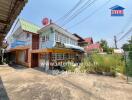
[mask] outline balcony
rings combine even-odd
[[[10,48],[15,48],[19,46],[26,46],[31,45],[31,41],[26,41],[18,40],[14,40],[13,44],[12,42]]]

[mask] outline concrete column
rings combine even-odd
[[[31,51],[29,49],[28,58],[28,67],[31,68],[32,55]]]
[[[52,56],[52,52],[50,52],[48,53],[49,57],[49,68],[52,69],[51,66]]]

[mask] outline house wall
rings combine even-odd
[[[8,35],[7,42],[9,44],[7,48],[7,50],[11,48],[12,43],[14,42],[17,37],[17,35],[18,35],[23,32],[20,26],[18,27],[17,28],[14,33],[9,36]]]
[[[25,63],[25,51],[19,51],[18,54],[18,62],[21,63]]]
[[[52,31],[54,30],[51,31],[50,27],[48,30],[44,31],[38,35],[40,35],[40,40],[39,41],[40,45],[39,46],[40,48],[38,49],[47,48],[51,48],[55,46],[56,42],[60,42],[64,44],[64,43],[73,45],[77,46],[78,45],[78,41],[77,40],[72,38],[73,37],[68,37],[70,36],[60,31],[55,31],[57,30]],[[48,39],[45,41],[43,41],[44,39],[43,40],[44,37]]]
[[[39,49],[49,48],[53,48],[55,46],[56,42],[59,42],[64,44],[66,44],[64,43],[73,45],[77,46],[78,44],[78,42],[76,38],[74,40],[74,37],[70,37],[70,35],[67,35],[69,33],[67,32],[63,33],[65,32],[61,31],[57,31],[53,29],[52,30],[51,32],[51,28],[49,28],[49,29],[41,31],[41,33],[39,33]],[[38,66],[44,68],[46,70],[48,70],[50,68],[50,64],[49,64],[51,61],[51,65],[52,67],[52,62],[54,62],[54,60],[57,60],[57,62],[58,60],[57,64],[60,63],[59,61],[61,60],[62,60],[61,63],[65,60],[65,58],[70,61],[75,59],[75,53],[74,55],[70,54],[69,53],[69,57],[68,54],[64,56],[64,53],[58,53],[50,55],[50,53],[42,53],[44,54],[39,54],[38,61]],[[53,58],[57,58],[55,59],[53,60]],[[66,33],[67,33],[66,35],[65,33]],[[54,56],[55,55],[57,56]]]
[[[39,41],[40,45],[39,43],[39,49],[48,48],[52,48],[54,44],[54,40],[55,36],[54,38],[54,33],[51,32],[50,29],[46,31],[45,31],[39,35]],[[44,40],[45,37],[45,42]]]
[[[26,61],[26,50],[22,50],[20,51],[16,51],[16,55],[14,56],[16,59],[16,64],[18,64],[29,67],[29,63],[27,62]]]
[[[48,53],[46,54],[39,54],[39,60],[38,62],[39,64],[38,63],[39,67],[44,68],[46,70],[50,69],[49,68],[49,54]]]
[[[9,37],[8,44],[9,44],[7,48],[7,50],[11,48],[13,48],[18,46],[25,46],[33,44],[32,43],[32,34],[25,32],[20,28],[22,27],[20,27]],[[23,44],[15,45],[17,46],[12,46],[12,45],[17,43],[16,40],[23,41],[24,41],[24,45]]]
[[[14,40],[17,39],[15,40],[25,41],[26,43],[26,45],[31,45],[32,43],[32,34],[25,32],[23,32],[23,31],[18,34],[19,35],[14,36]]]
[[[55,31],[54,35],[55,33],[55,42],[59,42],[73,45],[77,46],[78,44],[77,40],[74,39],[60,32]]]

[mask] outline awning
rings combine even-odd
[[[45,49],[41,49],[37,50],[39,49],[35,50],[32,50],[31,53],[50,53],[48,52],[55,53],[77,53],[75,52],[74,51],[70,49],[68,49],[64,48],[66,49],[59,48],[61,49],[57,48],[43,48]]]
[[[83,49],[82,47],[69,44],[64,43],[65,47],[71,49],[75,49],[79,50],[84,51],[84,47]]]

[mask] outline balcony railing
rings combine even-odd
[[[31,45],[31,41],[26,41],[16,40],[12,43],[11,44],[10,48],[16,48],[18,46],[24,46]]]

